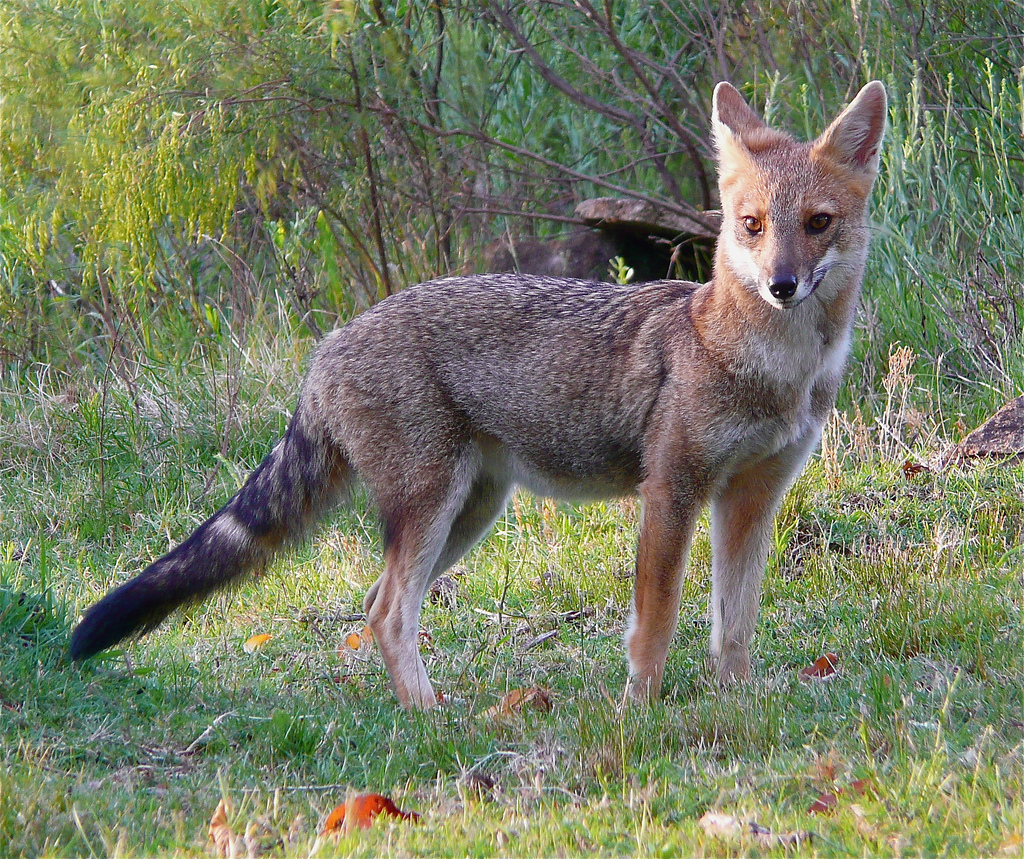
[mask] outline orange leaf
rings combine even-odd
[[[351,632],[345,639],[345,646],[352,651],[359,650],[362,646],[370,646],[373,642],[373,634],[368,625],[365,625],[360,632]]]
[[[1000,855],[1019,857],[1024,851],[1024,838],[1019,834],[1012,834],[1005,839],[1000,846],[999,851]]]
[[[529,705],[549,713],[552,708],[550,694],[547,690],[540,687],[531,687],[526,689],[520,688],[514,689],[505,694],[498,703],[479,714],[478,718],[485,719],[505,718],[521,711],[525,706]]]
[[[832,676],[837,670],[839,662],[839,657],[834,653],[830,652],[825,655],[820,657],[810,666],[803,668],[799,674],[800,679],[804,680],[823,679]]]
[[[344,803],[334,808],[325,821],[321,831],[322,835],[332,834],[336,832],[341,832],[344,825],[346,814],[346,804]]]
[[[414,812],[405,812],[398,808],[390,799],[379,794],[372,793],[350,796],[345,803],[336,807],[327,818],[320,834],[325,835],[347,832],[354,828],[369,829],[377,817],[382,816],[413,822],[418,822],[420,815]]]
[[[263,633],[251,636],[243,645],[243,650],[247,653],[253,653],[262,647],[271,639],[271,635]]]

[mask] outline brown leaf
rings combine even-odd
[[[849,789],[856,797],[875,792],[875,786],[872,778],[862,778],[854,781],[850,784]]]
[[[549,691],[541,687],[534,687],[513,689],[504,695],[498,703],[479,714],[478,718],[484,720],[506,718],[520,712],[528,705],[546,712],[551,712],[552,704]]]
[[[808,813],[813,814],[830,814],[835,811],[838,804],[840,790],[836,792],[824,792],[809,806]]]
[[[838,806],[839,798],[845,791],[841,788],[837,788],[833,791],[827,791],[821,794],[808,808],[809,814],[832,814]],[[874,790],[874,785],[870,777],[856,780],[850,784],[847,790],[855,796],[861,796]]]
[[[431,603],[439,605],[449,610],[453,610],[457,604],[458,586],[458,581],[463,573],[456,571],[449,571],[431,583],[428,592],[428,597]]]
[[[830,652],[820,657],[811,665],[801,669],[799,676],[801,680],[818,680],[830,677],[837,671],[839,663],[839,658],[837,654]]]
[[[559,635],[560,631],[557,627],[536,636],[521,647],[522,651],[528,651],[537,647],[549,640]]]
[[[474,771],[470,771],[459,779],[460,786],[480,799],[484,799],[490,797],[494,792],[497,785],[495,778],[486,772]]]
[[[902,468],[904,476],[908,480],[917,475],[923,473],[930,473],[931,469],[927,466],[921,463],[907,459],[903,464]]]
[[[390,799],[379,794],[369,793],[354,795],[348,798],[345,803],[336,807],[327,818],[321,831],[321,835],[327,835],[348,832],[355,828],[369,829],[377,817],[384,816],[406,821],[418,822],[420,815],[414,812],[405,812],[398,808]]]
[[[270,640],[272,636],[265,633],[252,635],[243,645],[243,651],[250,654],[261,648]]]

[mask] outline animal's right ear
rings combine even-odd
[[[712,129],[716,149],[722,157],[733,144],[743,144],[744,138],[764,130],[766,126],[747,104],[739,92],[730,84],[724,81],[717,84],[714,91],[712,109]]]

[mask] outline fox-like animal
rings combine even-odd
[[[634,591],[626,640],[630,695],[642,701],[658,695],[679,611],[682,576],[698,514],[710,503],[712,540],[711,651],[721,681],[746,678],[774,517],[782,497],[813,451],[834,402],[847,358],[869,242],[867,211],[887,115],[884,86],[871,81],[817,139],[807,144],[766,126],[728,82],[716,85],[712,118],[723,219],[710,283],[666,281],[624,285],[511,275],[455,276],[407,288],[327,336],[315,353],[286,434],[233,497],[181,544],[90,608],[72,634],[69,654],[79,660],[155,627],[174,609],[265,567],[279,548],[297,539],[360,478],[367,487],[382,519],[385,569],[365,597],[364,610],[398,698],[405,707],[430,708],[437,700],[416,645],[421,604],[432,581],[463,556],[490,530],[517,484],[543,495],[583,500],[639,493],[642,505]]]

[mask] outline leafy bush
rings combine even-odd
[[[501,234],[544,233],[571,222],[576,201],[597,194],[633,195],[695,218],[716,204],[707,111],[715,79],[739,82],[770,120],[812,135],[868,77],[885,79],[892,97],[891,126],[876,208],[880,231],[869,277],[855,391],[873,393],[893,339],[937,364],[938,392],[968,381],[987,403],[1019,390],[1024,278],[1019,248],[1024,190],[1023,12],[1017,2],[824,4],[592,4],[587,0],[473,0],[449,5],[425,0],[166,4],[47,2],[3,4],[0,62],[0,314],[4,355],[60,364],[131,355],[158,342],[172,351],[179,340],[243,329],[276,292],[292,306],[293,324],[318,333],[405,284],[473,263],[484,245]]]

